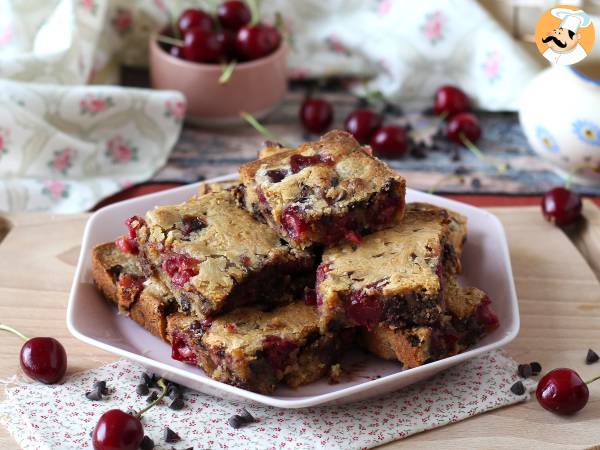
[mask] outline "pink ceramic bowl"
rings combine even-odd
[[[259,118],[265,115],[280,103],[287,91],[287,47],[284,41],[274,53],[264,58],[248,62],[238,63],[228,83],[221,85],[218,80],[222,72],[221,65],[190,62],[174,57],[161,48],[156,39],[158,32],[151,34],[149,45],[151,86],[156,89],[172,89],[180,91],[185,95],[188,105],[186,120],[203,125],[223,125],[240,122],[239,112],[245,111]]]

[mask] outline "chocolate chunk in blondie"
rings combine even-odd
[[[248,211],[265,221],[284,238],[294,245],[302,248],[317,244],[331,244],[344,240],[359,242],[362,235],[382,228],[402,216],[404,208],[405,182],[403,178],[378,159],[373,157],[348,133],[335,129],[323,136],[319,141],[306,143],[295,149],[276,152],[270,156],[243,165],[240,170],[240,179],[243,184],[243,203]]]

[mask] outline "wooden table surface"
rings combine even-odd
[[[586,379],[600,373],[600,363],[588,366],[583,362],[589,346],[600,352],[600,285],[597,278],[600,273],[600,211],[590,202],[585,202],[584,213],[587,220],[568,236],[559,229],[544,222],[537,207],[493,209],[505,226],[509,242],[521,314],[521,330],[519,336],[506,350],[519,362],[540,361],[545,370],[562,366],[574,368]],[[115,359],[112,355],[80,342],[68,334],[65,322],[67,298],[79,252],[79,247],[87,215],[17,215],[0,217],[0,320],[18,328],[26,334],[54,336],[64,343],[69,356],[69,372],[92,368]],[[600,382],[590,386],[590,402],[584,410],[572,417],[555,416],[540,408],[535,400],[483,414],[455,424],[424,433],[387,445],[386,449],[417,449],[518,448],[563,449],[600,447]],[[18,352],[22,342],[12,335],[2,334],[0,341],[0,380],[18,371]],[[4,429],[0,429],[0,449],[16,449],[16,444]]]

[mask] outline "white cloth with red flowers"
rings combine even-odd
[[[288,410],[241,402],[232,402],[191,391],[184,393],[185,407],[177,412],[163,404],[151,409],[143,418],[144,431],[159,448],[232,449],[258,450],[287,448],[345,450],[370,448],[431,429],[453,423],[481,413],[529,399],[536,382],[530,379],[524,380],[525,394],[516,395],[509,389],[518,379],[516,362],[501,351],[493,351],[443,372],[428,380],[378,398],[351,404]],[[146,405],[145,398],[135,393],[143,367],[126,360],[121,360],[96,369],[72,375],[61,385],[50,386],[38,384],[11,383],[6,390],[6,400],[0,404],[0,421],[24,450],[52,449],[71,450],[92,449],[90,433],[103,412],[110,409],[139,410]],[[232,429],[227,419],[244,407],[259,421],[240,429]],[[111,392],[102,401],[89,401],[84,396],[96,380],[105,380]],[[162,438],[165,425],[181,436],[181,442],[166,445]]]
[[[185,102],[182,93],[170,91],[156,91],[108,86],[87,86],[67,87],[0,80],[0,211],[48,211],[60,213],[70,213],[88,210],[100,200],[133,184],[149,179],[165,162],[179,134],[185,111]]]

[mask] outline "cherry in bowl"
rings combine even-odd
[[[245,2],[238,0],[229,0],[220,4],[217,9],[217,17],[221,26],[225,29],[236,31],[248,24],[251,20],[251,12]]]
[[[184,33],[188,30],[195,28],[199,29],[205,32],[211,32],[214,28],[213,19],[208,13],[200,9],[190,8],[183,11],[178,18],[177,23],[180,33]]]
[[[281,40],[281,36],[278,30],[273,25],[259,24],[252,26],[244,26],[238,30],[236,38],[236,50],[239,57],[243,60],[250,61],[262,58],[274,52],[280,46]]]

